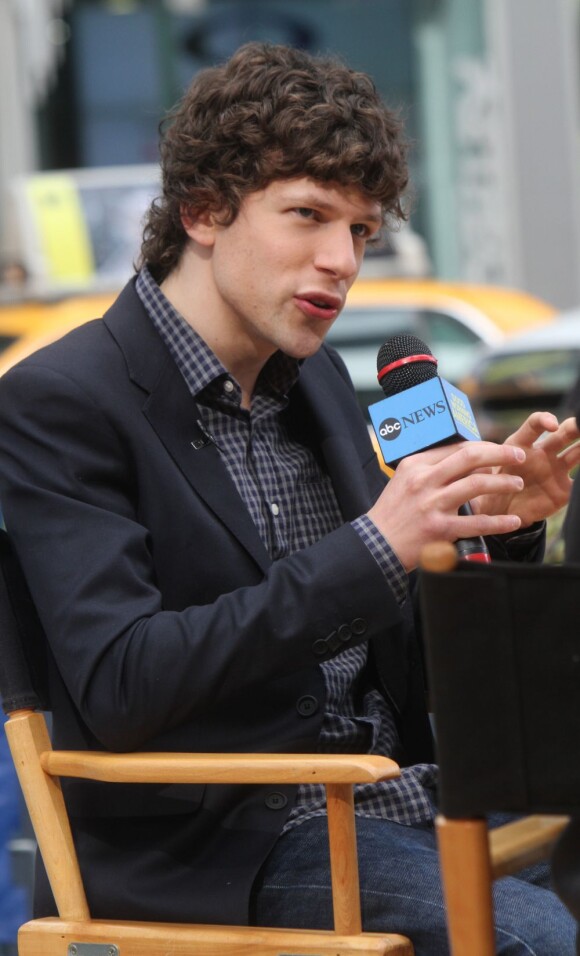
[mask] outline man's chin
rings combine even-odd
[[[320,349],[324,341],[324,337],[319,338],[312,338],[305,342],[285,348],[280,349],[288,356],[301,361],[315,355]]]

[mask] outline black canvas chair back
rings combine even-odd
[[[444,573],[422,572],[422,607],[431,698],[441,775],[440,808],[445,817],[472,817],[497,809],[527,813],[578,813],[580,803],[580,565],[559,566],[494,563],[488,565],[460,562],[455,570]]]
[[[47,651],[44,634],[19,565],[8,536],[4,530],[0,529],[0,693],[5,712],[10,713],[22,709],[32,709],[49,710],[49,705],[46,676]]]

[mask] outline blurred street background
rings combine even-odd
[[[575,410],[580,349],[580,0],[0,0],[0,373],[31,350],[104,311],[128,278],[139,247],[141,217],[158,188],[157,124],[200,69],[227,58],[241,44],[253,38],[341,54],[349,65],[370,72],[388,104],[401,112],[411,144],[410,222],[386,238],[381,250],[368,255],[346,310],[331,334],[349,367],[363,408],[382,397],[373,375],[379,343],[396,331],[411,331],[426,340],[440,360],[440,373],[464,389],[473,404],[483,437],[503,440],[534,407],[567,414]],[[15,954],[15,927],[29,915],[33,847],[2,736],[0,750],[0,955]],[[551,531],[549,560],[559,561],[561,515]]]
[[[20,260],[36,276],[43,273],[27,245],[22,176],[44,171],[152,164],[157,162],[157,122],[198,70],[228,56],[246,39],[264,39],[342,54],[348,63],[370,72],[387,102],[402,111],[414,146],[412,161],[414,201],[411,228],[425,242],[430,269],[436,276],[521,287],[564,309],[580,302],[580,213],[578,169],[578,0],[359,0],[0,0],[0,259],[5,263]],[[96,267],[104,272],[108,250],[96,249]]]

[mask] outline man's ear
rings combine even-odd
[[[184,230],[189,237],[200,245],[208,247],[213,245],[215,234],[215,217],[210,211],[199,211],[194,214],[183,204],[180,209],[181,220]]]

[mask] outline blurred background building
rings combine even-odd
[[[30,254],[26,224],[11,185],[16,177],[39,171],[151,164],[157,161],[157,122],[200,68],[226,57],[244,41],[257,38],[341,53],[348,63],[371,73],[388,103],[402,111],[414,147],[412,236],[423,240],[429,269],[438,277],[515,286],[541,296],[562,309],[580,303],[580,264],[578,0],[195,0],[0,0],[0,259],[6,264]],[[114,194],[109,208],[119,209]],[[82,254],[78,244],[68,253]]]

